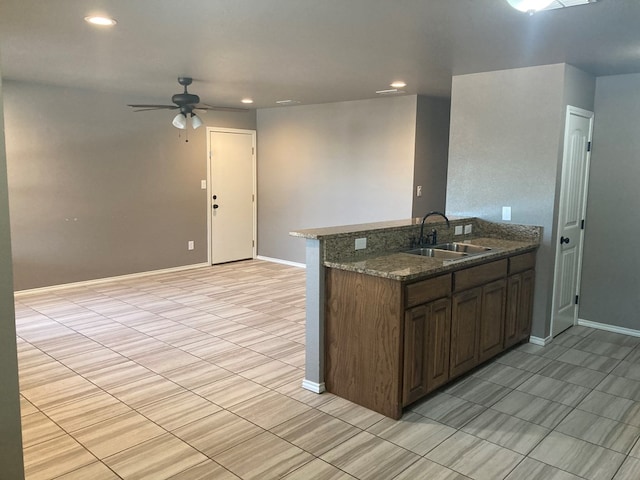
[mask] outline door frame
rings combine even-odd
[[[258,238],[257,237],[257,204],[258,200],[257,193],[257,165],[256,130],[215,127],[206,127],[207,157],[206,155],[207,178],[207,194],[206,198],[207,226],[207,240],[208,264],[212,266],[212,217],[211,213],[212,207],[212,173],[211,165],[212,161],[211,154],[211,133],[217,132],[222,133],[250,134],[252,138],[252,189],[254,198],[253,205],[253,223],[252,228],[254,241],[252,251],[252,259],[256,258]]]
[[[559,193],[558,210],[558,215],[555,220],[555,234],[552,240],[554,243],[554,260],[551,311],[550,327],[549,334],[552,339],[554,336],[554,327],[556,304],[556,300],[555,296],[557,277],[557,272],[561,250],[558,239],[561,234],[560,217],[560,210],[562,202],[566,193],[561,189]],[[564,173],[565,162],[568,152],[568,140],[569,132],[568,128],[571,115],[581,116],[589,119],[589,125],[588,142],[593,142],[594,112],[577,107],[568,105],[566,110],[565,119],[563,141],[563,151],[560,175],[560,185],[562,188],[562,176]],[[582,219],[586,218],[589,179],[592,148],[587,152],[585,164],[585,168],[582,213],[581,211]],[[582,228],[579,241],[579,255],[576,276],[576,290],[575,295],[579,295],[581,284],[581,280],[584,246],[584,230]],[[577,324],[579,304],[574,317],[573,325]]]

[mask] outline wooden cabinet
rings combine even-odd
[[[400,399],[403,366],[401,360],[404,311],[402,303],[402,282],[342,270],[328,269],[326,275],[325,330],[325,386],[328,391],[390,417],[397,418],[401,417],[402,407]]]
[[[479,320],[479,363],[491,358],[499,353],[503,350],[503,344],[504,324],[506,300],[506,282],[503,278],[485,285],[482,289],[481,314]]]
[[[535,254],[529,253],[509,258],[509,275],[507,279],[507,300],[504,327],[504,337],[503,348],[507,348],[521,341],[528,339],[530,334],[533,309],[533,300],[535,276],[534,268],[535,264]]]
[[[507,259],[500,260],[454,272],[453,277],[455,293],[452,298],[451,366],[450,370],[451,378],[458,376],[500,352],[503,347],[503,327],[506,296],[506,285],[505,278],[508,267]]]
[[[478,320],[481,313],[481,307],[482,287],[477,287],[463,292],[454,294],[452,298],[452,314],[450,348],[450,374],[451,378],[458,376],[476,366],[478,362]]]
[[[451,306],[449,298],[443,298],[424,305],[411,308],[405,312],[404,334],[403,389],[403,405],[408,405],[447,382],[449,378],[449,341],[451,326]]]
[[[325,326],[325,384],[328,391],[397,420],[402,414],[402,408],[499,353],[505,348],[527,337],[530,331],[533,296],[535,253],[527,253],[466,268],[415,282],[406,283],[365,274],[329,268],[326,275]]]

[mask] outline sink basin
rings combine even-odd
[[[469,244],[463,243],[452,242],[443,244],[435,245],[430,248],[449,251],[456,252],[463,252],[471,254],[486,252],[491,250],[491,248],[487,247]]]
[[[431,257],[447,259],[451,259],[465,257],[469,254],[464,252],[458,251],[453,251],[444,249],[430,248],[417,248],[405,252],[413,255],[417,255]]]

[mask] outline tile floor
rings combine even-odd
[[[640,468],[640,339],[575,326],[545,348],[528,344],[519,346],[406,411],[401,421],[394,421],[327,393],[317,395],[301,389],[304,361],[304,270],[260,261],[251,261],[17,297],[16,302],[25,463],[27,480],[196,479],[283,479],[510,480],[638,480]]]

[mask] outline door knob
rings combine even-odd
[[[219,208],[219,205],[217,204],[213,204],[213,209],[215,209]]]
[[[568,237],[561,236],[560,243],[561,245],[567,243],[565,244],[569,244],[570,240]]]

